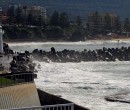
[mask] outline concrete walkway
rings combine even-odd
[[[0,58],[0,64],[3,64],[1,65],[0,66],[2,67],[3,65],[4,69],[3,71],[1,68],[0,72],[0,74],[6,73],[10,73],[10,68],[9,70],[10,66],[10,62],[12,61],[12,55],[5,55],[1,57]]]

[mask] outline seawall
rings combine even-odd
[[[40,101],[42,106],[47,105],[61,104],[74,103],[72,102],[67,100],[60,97],[56,96],[52,94],[50,94],[46,92],[39,89],[37,89]],[[74,110],[90,110],[87,108],[83,107],[76,104],[74,104]]]

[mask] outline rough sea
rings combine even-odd
[[[34,80],[38,89],[39,88],[47,92],[52,93],[56,95],[60,95],[60,96],[73,102],[77,104],[91,109],[92,110],[130,110],[130,104],[126,103],[116,102],[109,102],[104,99],[105,97],[117,94],[126,94],[130,93],[130,61],[126,61],[106,62],[91,62],[69,63],[52,63],[54,62],[49,63],[34,61],[40,66],[37,66],[38,73],[37,71],[38,78]],[[109,48],[115,48],[123,46],[127,47],[130,46],[130,41],[121,41],[121,39],[118,45],[118,41],[112,41],[106,40],[108,41],[97,41],[75,42],[52,42],[38,43],[34,42],[30,43],[10,43],[9,45],[13,50],[17,51],[21,51],[29,50],[30,52],[36,48],[48,51],[50,51],[50,48],[54,46],[57,51],[60,50],[67,49],[74,50],[83,51],[84,49],[91,50],[99,49],[104,47]]]

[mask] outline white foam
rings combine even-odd
[[[124,92],[129,90],[130,89],[128,85],[129,83],[130,85],[130,77],[126,76],[130,63],[130,62],[91,62],[71,63],[47,63],[39,62],[41,66],[41,68],[38,73],[38,79],[35,80],[38,87],[51,93],[53,93],[57,95],[61,95],[61,96],[70,100],[76,103],[86,107],[89,107],[94,110],[110,110],[108,109],[120,110],[124,109],[127,110],[127,109],[130,105],[117,103],[110,103],[105,101],[103,97],[107,96],[124,91]],[[123,65],[128,65],[126,66],[122,68]]]
[[[92,62],[70,63],[48,63],[40,62],[36,61],[36,63],[41,65],[41,67],[37,67],[38,71],[37,76],[38,74],[38,78],[35,80],[37,87],[38,87],[46,91],[57,95],[61,95],[61,96],[78,104],[83,106],[88,107],[93,110],[129,110],[130,106],[129,104],[117,103],[116,102],[112,103],[105,101],[104,98],[106,96],[112,95],[117,93],[126,92],[130,91],[130,73],[129,68],[130,62],[122,62],[118,61],[114,62]],[[31,43],[24,45],[26,44],[11,44],[11,47],[16,49],[17,50],[23,50],[28,48],[28,49],[32,50],[35,48],[50,49],[51,46],[53,46],[57,49],[61,50],[65,48],[74,49],[80,50],[85,48],[90,49],[101,48],[105,45],[107,47],[117,47],[117,42],[115,41],[88,41],[90,42],[86,42],[66,43],[65,42],[59,43],[53,43],[49,42],[43,43]],[[130,42],[126,42],[122,41],[120,46],[125,45],[125,46],[129,46]]]

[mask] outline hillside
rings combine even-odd
[[[46,7],[48,11],[48,14],[50,14],[55,10],[60,11],[58,12],[62,12],[64,11],[68,13],[71,17],[74,17],[78,15],[82,16],[82,18],[86,18],[87,14],[94,11],[105,12],[110,12],[115,13],[123,18],[126,17],[130,17],[130,6],[129,8],[130,4],[130,0],[2,0],[2,3],[1,1],[0,6],[7,6],[8,4],[15,3],[20,3],[22,5],[38,5]]]

